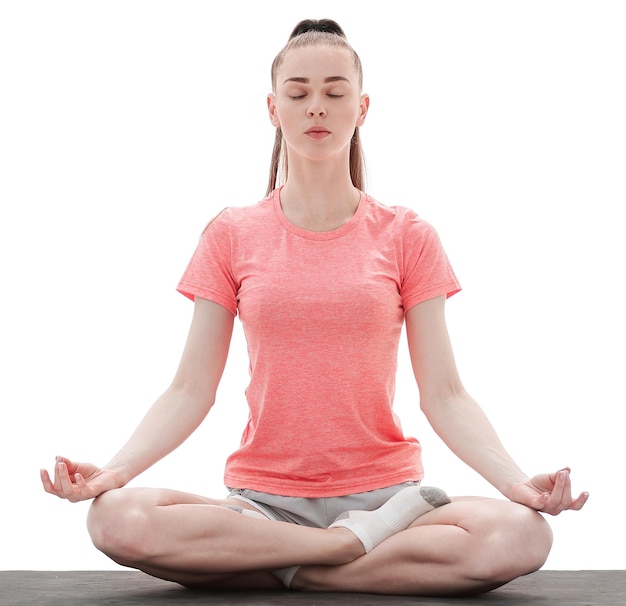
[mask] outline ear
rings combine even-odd
[[[272,94],[268,94],[267,99],[267,103],[270,120],[273,126],[277,128],[280,127],[280,119],[279,121],[275,100],[275,96]]]
[[[364,122],[369,108],[369,104],[370,100],[369,95],[363,94],[361,97],[361,101],[359,106],[360,110],[356,125],[358,127],[362,126]]]

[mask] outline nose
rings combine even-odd
[[[322,117],[326,115],[326,110],[325,108],[318,98],[314,97],[311,101],[307,109],[307,116],[312,117],[318,116]]]

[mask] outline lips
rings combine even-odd
[[[331,133],[330,131],[324,127],[320,126],[312,126],[304,132],[311,137],[317,139],[323,138]]]

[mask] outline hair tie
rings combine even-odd
[[[341,27],[335,21],[328,19],[314,20],[308,19],[300,22],[294,29],[290,37],[291,38],[310,32],[318,32],[331,34],[340,36],[345,39],[345,35]]]

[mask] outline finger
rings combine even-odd
[[[520,501],[523,504],[537,511],[541,511],[547,513],[549,513],[545,511],[546,504],[550,495],[549,493],[543,493],[533,497],[529,500],[524,502]]]
[[[562,482],[561,498],[561,502],[567,507],[571,504],[572,500],[571,489],[571,481],[570,472],[568,468],[566,468],[558,472],[558,477]]]
[[[571,497],[569,473],[565,468],[552,475],[551,478],[554,482],[553,488],[546,501],[545,506],[541,510],[552,515],[556,515],[568,507],[571,502]]]
[[[62,488],[60,468],[61,463],[57,460],[54,466],[54,476],[53,485],[56,492],[60,495],[62,492]]]
[[[81,497],[86,497],[91,496],[91,490],[89,486],[85,480],[82,475],[77,473],[75,476],[76,487],[77,487]]]
[[[589,497],[589,492],[582,492],[576,499],[573,499],[571,492],[571,480],[569,468],[566,468],[559,473],[565,476],[565,480],[562,484],[562,499],[560,503],[554,501],[550,503],[550,511],[546,512],[556,515],[566,510],[580,510],[585,504]]]
[[[56,459],[57,462],[63,462],[68,470],[69,475],[74,474],[77,468],[77,464],[65,457],[61,456],[57,456]]]
[[[562,501],[565,493],[566,488],[565,486],[567,478],[567,471],[561,470],[554,475],[554,485],[551,491],[550,500],[553,503]]]
[[[69,476],[69,472],[65,463],[61,461],[57,463],[58,476],[61,492],[66,498],[69,498],[75,493],[74,486]]]
[[[52,482],[48,473],[46,469],[41,469],[40,474],[41,480],[45,491],[56,496],[59,496]]]
[[[587,492],[582,492],[576,500],[572,502],[569,508],[570,509],[575,510],[579,510],[584,506],[587,501],[589,497],[589,493]]]

